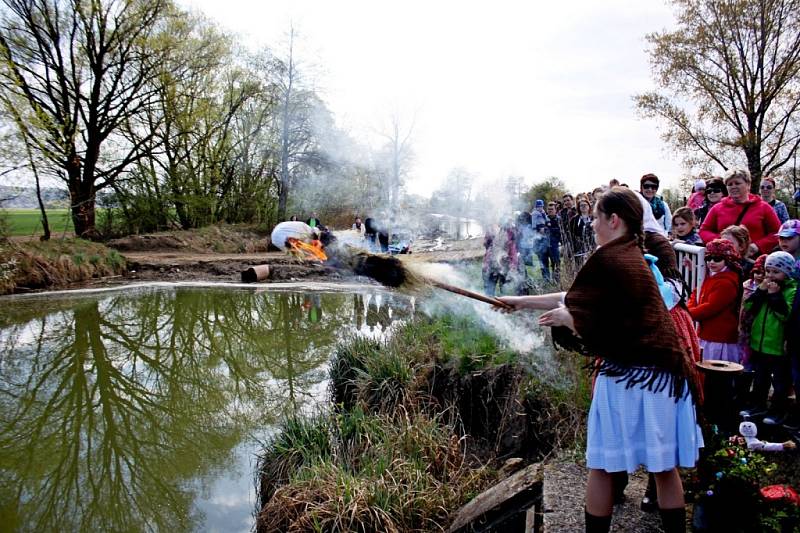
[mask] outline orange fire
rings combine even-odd
[[[309,259],[323,261],[327,261],[327,256],[323,250],[321,242],[318,240],[314,240],[309,244],[295,238],[290,237],[286,239],[286,243],[289,247],[292,254],[305,259]]]

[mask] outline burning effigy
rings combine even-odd
[[[285,221],[276,225],[271,234],[271,241],[274,246],[296,257],[303,259],[324,261],[327,260],[327,256],[323,250],[323,246],[320,240],[321,230],[316,227],[312,227],[305,223],[300,221]]]

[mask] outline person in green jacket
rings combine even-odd
[[[753,392],[754,409],[742,412],[744,416],[755,417],[765,414],[764,423],[775,425],[782,424],[788,413],[788,391],[792,381],[790,360],[785,351],[785,328],[797,289],[795,260],[785,251],[772,252],[767,258],[765,266],[766,277],[745,302],[745,307],[754,317],[750,332],[751,362],[755,374]],[[766,412],[766,408],[770,385],[774,388],[770,412]]]

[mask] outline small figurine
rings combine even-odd
[[[756,424],[750,421],[745,421],[740,423],[739,428],[739,433],[743,436],[748,449],[753,450],[772,452],[779,451],[788,451],[796,449],[796,444],[791,440],[781,443],[777,443],[767,442],[757,439],[757,428]]]

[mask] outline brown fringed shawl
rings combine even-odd
[[[553,337],[557,345],[603,359],[599,372],[626,381],[628,387],[638,386],[659,392],[670,386],[670,394],[677,399],[686,393],[686,371],[682,349],[670,316],[664,304],[654,277],[635,241],[628,238],[619,238],[600,247],[585,263],[566,295],[565,303],[572,316],[579,339],[568,328],[553,328]]]

